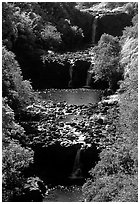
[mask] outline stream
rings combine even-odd
[[[81,150],[80,148],[77,152],[77,153],[73,162],[73,166],[71,174],[69,178],[72,181],[67,185],[68,184],[62,185],[63,184],[54,185],[50,186],[48,191],[43,201],[44,202],[79,202],[83,200],[82,191],[82,186],[84,182],[85,178],[83,178],[82,173],[80,167],[80,158]],[[40,96],[45,100],[49,100],[55,102],[56,104],[58,103],[65,102],[69,105],[76,105],[77,107],[81,105],[88,105],[97,103],[100,100],[101,92],[96,90],[83,88],[79,88],[81,89],[48,89],[41,92],[40,91]],[[81,120],[83,119],[81,115],[69,114],[63,120],[64,123],[68,121],[71,122],[71,121],[77,119],[77,120]],[[78,181],[82,180],[82,182]]]

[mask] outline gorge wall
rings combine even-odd
[[[132,16],[126,13],[109,13],[105,14],[98,14],[94,17],[97,18],[96,35],[94,33],[95,37],[95,42],[97,43],[100,39],[101,35],[105,33],[109,34],[115,37],[116,36],[121,36],[122,34],[123,29],[127,26],[130,26],[131,24]],[[93,19],[93,23],[95,22]]]

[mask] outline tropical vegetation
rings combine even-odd
[[[108,87],[112,94],[118,94],[119,100],[112,105],[102,102],[96,106],[97,113],[104,111],[111,128],[105,131],[105,139],[98,143],[100,151],[100,160],[95,167],[90,170],[90,178],[88,178],[83,186],[83,193],[85,202],[138,202],[138,136],[138,7],[138,3],[111,3],[103,4],[83,2],[79,3],[73,2],[8,2],[10,3],[2,2],[2,41],[3,45],[2,52],[2,149],[2,181],[3,201],[41,201],[45,193],[46,189],[42,180],[36,175],[29,174],[30,169],[34,163],[34,147],[42,144],[47,146],[52,143],[58,141],[67,146],[65,142],[69,137],[71,142],[71,130],[62,129],[63,124],[54,123],[55,117],[63,117],[63,111],[76,111],[77,107],[73,106],[70,107],[66,104],[55,104],[47,102],[45,103],[40,99],[39,94],[33,87],[42,70],[43,64],[55,62],[64,66],[81,60],[89,63],[92,74],[92,82],[106,81]],[[89,46],[90,32],[89,25],[93,16],[83,10],[91,7],[98,10],[106,10],[123,8],[123,11],[133,16],[131,26],[127,27],[123,30],[123,35],[118,37],[107,34],[103,34],[97,44]],[[79,111],[87,116],[84,122],[73,125],[88,133],[87,141],[95,143],[99,136],[93,141],[92,134],[94,128],[99,131],[100,127],[98,117],[92,118],[94,107],[81,107]],[[31,134],[26,127],[25,122],[29,124],[33,122],[30,128],[35,131]],[[101,128],[107,128],[106,120]],[[54,133],[51,138],[50,132]],[[67,130],[67,136],[64,134]],[[85,108],[88,113],[84,112]],[[78,136],[74,135],[74,139]]]

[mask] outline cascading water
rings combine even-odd
[[[92,74],[88,69],[87,74],[86,83],[85,87],[90,87],[92,75]]]
[[[70,62],[69,73],[69,75],[70,79],[68,85],[69,88],[72,88],[72,84],[73,74],[73,69],[74,63],[72,59]]]
[[[85,88],[91,88],[91,87],[90,84],[91,86],[91,82],[93,71],[92,70],[92,66],[91,65],[87,71],[86,83],[84,87]],[[93,59],[92,58],[92,60],[93,60]]]
[[[98,19],[98,16],[95,16],[92,26],[92,43],[95,44],[96,31]]]
[[[72,179],[82,179],[83,178],[82,173],[82,171],[81,164],[82,166],[81,161],[81,154],[82,148],[80,148],[79,150],[78,148],[76,155],[73,168],[72,175],[69,177]]]

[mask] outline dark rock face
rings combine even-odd
[[[46,61],[45,65],[40,69],[39,79],[39,83],[37,83],[37,79],[36,78],[36,83],[33,85],[36,86],[38,89],[43,88],[79,88],[84,86],[85,84],[86,86],[87,70],[89,69],[90,63],[85,61],[82,61],[78,60],[73,67],[73,70],[71,75],[70,72],[70,64],[68,63],[64,63],[66,64],[62,65],[56,62],[47,63]]]
[[[78,88],[82,87],[86,85],[87,73],[88,68],[89,70],[90,63],[85,61],[79,61],[81,60],[77,61],[76,60],[75,66],[73,68],[72,84],[73,89],[74,88]]]
[[[109,34],[113,36],[121,36],[122,34],[123,29],[127,26],[129,26],[133,23],[131,23],[132,16],[127,14],[128,13],[116,13],[114,14],[105,14],[98,17],[98,23],[96,29],[96,35],[95,39],[96,43],[100,40],[101,35],[105,33]]]
[[[91,39],[92,26],[92,22],[93,18],[92,14],[88,13],[90,12],[78,11],[78,9],[76,13],[74,13],[72,14],[76,17],[73,20],[73,24],[74,24],[80,27],[81,28],[82,28],[84,35],[84,41],[85,43],[89,43],[90,42],[92,38]]]
[[[67,63],[64,65],[62,65],[58,63],[54,62],[55,63],[46,63],[43,68],[41,75],[41,80],[40,80],[42,84],[42,87],[45,88],[66,88],[68,87],[68,83],[70,78],[69,73],[69,63]]]

